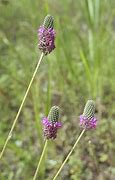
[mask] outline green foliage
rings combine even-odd
[[[14,118],[17,112],[32,75],[39,57],[37,30],[46,14],[52,14],[55,19],[54,27],[56,30],[56,48],[51,54],[44,58],[27,99],[19,120],[5,154],[0,164],[0,180],[22,179],[26,180],[31,179],[35,170],[44,142],[42,133],[41,118],[46,116],[53,105],[58,105],[62,110],[62,116],[63,127],[60,131],[57,140],[51,143],[46,156],[47,161],[42,163],[39,176],[40,180],[45,179],[51,180],[51,178],[55,173],[74,142],[78,132],[80,131],[78,126],[79,122],[78,116],[82,113],[85,102],[89,99],[94,99],[96,102],[97,119],[99,120],[97,130],[89,132],[81,139],[81,142],[61,173],[59,178],[71,180],[110,179],[114,178],[115,172],[113,158],[114,146],[113,142],[115,122],[114,121],[115,110],[113,103],[115,85],[114,80],[115,54],[114,31],[114,26],[115,4],[114,0],[106,1],[108,0],[86,0],[82,1],[62,0],[64,1],[52,0],[44,1],[36,0],[23,0],[19,1],[11,0],[1,0],[0,3],[0,90],[0,149],[1,149],[11,127]]]

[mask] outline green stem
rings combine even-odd
[[[37,176],[40,166],[41,163],[44,155],[45,153],[46,148],[47,146],[48,140],[46,140],[44,146],[41,156],[39,161],[34,175],[33,180],[36,180]]]
[[[69,153],[60,167],[57,172],[53,179],[54,180],[55,180],[61,171],[63,167],[69,158],[76,146],[83,135],[85,131],[85,129],[83,129],[83,130],[80,134],[72,148]]]
[[[0,154],[0,159],[1,159],[4,153],[8,143],[12,136],[12,133],[14,129],[20,114],[26,99],[32,84],[35,77],[38,69],[42,60],[44,56],[44,54],[42,53],[39,60],[34,72],[29,84],[25,94],[22,101],[16,116],[14,120],[11,128],[9,133],[5,142],[2,150]]]

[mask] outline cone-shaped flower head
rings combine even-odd
[[[88,100],[86,104],[82,115],[80,115],[80,126],[83,128],[87,129],[91,129],[96,128],[97,120],[95,117],[95,104],[93,100]]]
[[[44,20],[43,25],[46,29],[49,28],[53,28],[54,26],[54,19],[51,15],[47,15]]]
[[[45,138],[48,139],[55,139],[57,136],[57,131],[60,127],[61,129],[62,124],[61,126],[61,122],[58,121],[59,117],[59,107],[57,106],[53,106],[50,111],[48,117],[45,117],[42,122],[43,126],[43,130]]]
[[[55,43],[54,45],[55,37],[55,32],[53,28],[54,26],[54,19],[51,15],[47,15],[45,18],[42,26],[40,26],[39,30],[38,28],[39,43],[38,45],[40,50],[46,55],[52,52],[55,48]]]

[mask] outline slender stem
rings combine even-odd
[[[44,155],[45,153],[46,148],[47,146],[48,140],[46,140],[44,146],[44,148],[43,148],[41,156],[39,161],[34,175],[33,180],[36,180],[37,176],[40,166],[41,163]]]
[[[36,74],[41,62],[43,58],[44,54],[42,53],[39,60],[34,72],[29,84],[25,94],[22,101],[16,116],[14,120],[11,128],[9,133],[5,142],[2,150],[0,154],[0,159],[1,159],[4,153],[6,148],[9,141],[12,136],[12,133],[14,129],[20,114],[23,106],[24,104],[30,89]]]
[[[81,138],[85,131],[85,129],[83,129],[83,130],[80,134],[72,148],[69,153],[60,167],[53,179],[54,180],[56,179],[63,167],[69,158],[76,146]]]

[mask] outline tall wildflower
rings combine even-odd
[[[58,129],[62,127],[62,126],[61,122],[57,121],[59,120],[59,107],[57,106],[53,106],[50,110],[49,115],[48,113],[48,117],[43,118],[42,122],[43,126],[43,131],[45,139],[45,143],[43,148],[42,153],[40,157],[40,159],[37,166],[33,179],[34,180],[37,178],[38,170],[39,172],[40,165],[44,156],[47,145],[48,140],[51,139],[53,140],[54,139],[57,137],[57,133]]]
[[[61,171],[63,167],[64,166],[71,155],[75,148],[78,143],[86,130],[94,129],[95,128],[97,123],[97,119],[95,117],[95,104],[93,100],[88,100],[85,106],[83,113],[80,117],[80,125],[83,129],[79,136],[77,138],[75,142],[67,156],[61,165],[57,172],[52,180],[55,180]]]
[[[37,73],[39,67],[44,56],[45,55],[46,55],[52,52],[55,47],[54,41],[55,39],[55,32],[53,28],[54,26],[54,20],[52,16],[51,15],[47,15],[44,20],[43,24],[40,27],[38,31],[39,39],[39,48],[42,52],[37,64],[27,89],[23,98],[21,104],[14,120],[12,125],[5,142],[3,146],[2,150],[0,154],[0,159],[1,159],[4,153],[8,143],[12,136],[12,134],[18,120],[20,114],[24,105],[25,101],[27,97],[32,84]]]

